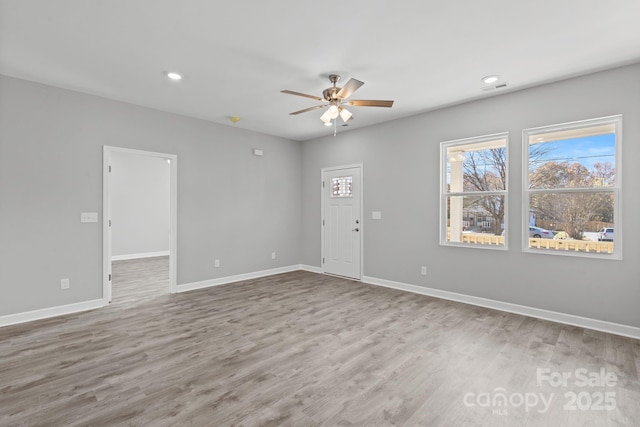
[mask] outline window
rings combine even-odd
[[[523,251],[621,259],[619,212],[620,143],[621,116],[603,118],[524,130],[523,134],[524,176],[524,221],[537,230],[523,236]],[[613,229],[618,230],[614,238]],[[551,234],[542,234],[540,230]]]
[[[333,198],[352,197],[352,176],[346,176],[342,177],[338,177],[332,178],[332,188],[331,197]]]
[[[497,249],[506,249],[507,187],[507,133],[490,135],[441,143],[441,185],[440,244],[445,245],[479,247]]]

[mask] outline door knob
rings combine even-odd
[[[351,231],[354,231],[359,232],[359,228],[356,228]]]

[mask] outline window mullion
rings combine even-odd
[[[618,189],[615,187],[598,187],[596,188],[564,188],[542,189],[532,189],[528,190],[528,194],[543,194],[566,193],[613,193]]]

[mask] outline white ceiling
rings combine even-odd
[[[617,66],[640,61],[640,0],[483,0],[399,1],[367,0],[319,1],[289,0],[243,0],[237,1],[187,0],[0,0],[0,74],[26,79],[300,141],[333,133],[319,121],[322,109],[291,117],[288,113],[318,104],[315,100],[279,93],[283,88],[320,96],[323,89],[330,86],[326,75],[340,73],[344,84],[351,76],[365,82],[352,99],[395,99],[393,108],[351,107],[354,117],[348,128],[338,128],[339,132],[412,115],[448,105]],[[483,91],[482,76],[499,73],[508,88]],[[178,83],[171,82],[162,74],[169,69],[184,73],[185,79]],[[232,125],[229,116],[239,116],[241,121]]]

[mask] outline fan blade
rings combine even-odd
[[[365,83],[353,78],[351,78],[341,89],[336,96],[340,99],[346,99],[361,86]]]
[[[324,105],[320,105],[308,108],[290,113],[290,115],[295,115],[310,111],[311,111],[322,108],[327,106],[326,104]]]
[[[312,95],[302,93],[288,90],[282,90],[281,92],[283,93],[300,96],[309,98],[320,101],[323,101],[323,98],[322,98]]]
[[[390,100],[351,100],[343,102],[343,104],[357,107],[361,106],[378,107],[388,107],[386,108],[392,107],[394,101]]]

